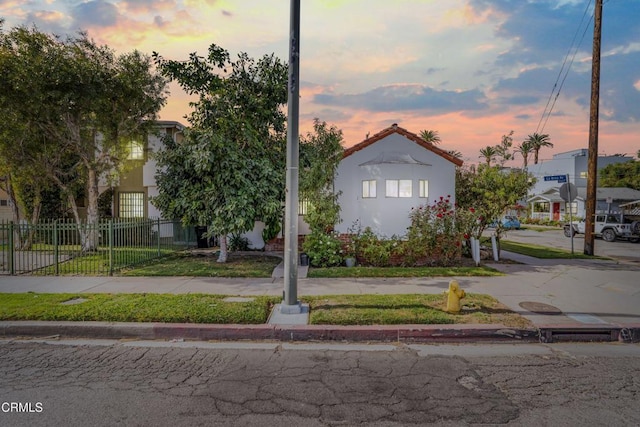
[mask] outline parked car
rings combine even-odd
[[[609,215],[599,214],[595,216],[594,231],[595,236],[599,237],[608,242],[612,242],[618,239],[626,239],[633,243],[640,241],[640,235],[634,233],[638,228],[638,224],[634,223],[630,224],[620,220],[616,215]],[[565,224],[563,228],[565,237],[571,237],[572,235],[585,233],[585,221],[580,221],[571,225]]]
[[[509,215],[505,215],[500,221],[502,228],[507,229],[520,229],[521,224],[517,217]],[[493,222],[487,226],[491,228],[496,228],[498,224],[498,220],[494,220]]]

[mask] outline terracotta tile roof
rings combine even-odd
[[[462,166],[463,162],[462,160],[455,157],[446,151],[424,140],[419,136],[395,124],[381,131],[353,146],[344,150],[343,158],[345,158],[356,152],[361,150],[390,135],[396,133],[401,135],[414,142],[424,148],[442,157],[458,166]]]

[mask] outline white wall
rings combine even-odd
[[[335,181],[335,191],[343,191],[338,201],[341,207],[341,222],[335,229],[345,234],[357,219],[363,228],[369,226],[377,234],[386,236],[406,234],[406,229],[410,224],[409,215],[411,208],[426,204],[431,204],[441,196],[445,197],[450,196],[451,203],[455,203],[455,165],[449,161],[399,134],[392,134],[342,160],[338,168],[338,174]],[[412,198],[389,198],[385,196],[387,179],[412,179]],[[360,165],[384,153],[396,152],[411,155],[415,160],[429,165],[414,164],[398,164]],[[377,198],[362,198],[362,181],[376,179]],[[429,181],[429,199],[419,198],[419,183],[421,179]]]

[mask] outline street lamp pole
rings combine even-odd
[[[288,98],[287,154],[285,214],[285,232],[284,287],[282,309],[282,313],[295,313],[301,310],[297,295],[298,263],[298,219],[299,137],[299,92],[300,30],[300,0],[290,0],[290,28]]]

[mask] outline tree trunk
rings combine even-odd
[[[94,169],[89,168],[88,172],[87,193],[88,200],[87,207],[87,220],[86,241],[83,247],[83,251],[95,251],[98,249],[99,239],[99,233],[98,229],[99,221],[98,199],[99,195],[99,188],[98,175]]]
[[[14,248],[22,248],[22,235],[20,232],[20,213],[18,201],[15,194],[11,180],[11,176],[7,175],[5,179],[6,185],[5,190],[9,198],[12,214],[12,220],[16,227],[14,227]]]
[[[226,263],[227,261],[228,256],[227,243],[227,238],[226,234],[222,234],[219,236],[219,240],[220,250],[219,257],[216,262],[222,263]]]

